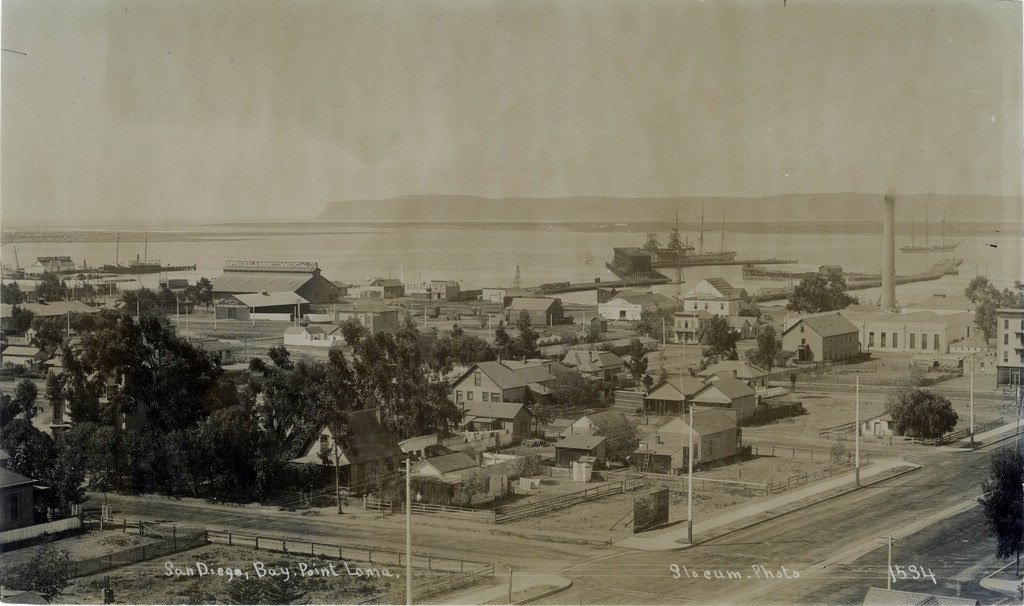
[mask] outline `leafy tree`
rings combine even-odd
[[[249,579],[241,578],[227,584],[228,589],[226,602],[229,604],[240,605],[255,605],[269,603],[264,601],[264,594],[261,579]]]
[[[497,354],[502,358],[508,359],[516,357],[514,350],[514,340],[504,327],[499,325],[495,330],[494,346]]]
[[[846,293],[847,284],[842,272],[837,270],[831,270],[826,273],[815,273],[804,278],[795,288],[789,299],[787,309],[799,312],[810,313],[816,313],[841,309],[857,302],[857,299]]]
[[[286,370],[291,370],[293,365],[290,359],[290,352],[282,345],[278,345],[273,347],[268,351],[268,355],[273,363],[279,368]]]
[[[67,318],[63,317],[35,317],[32,322],[33,329],[36,333],[33,339],[33,343],[38,347],[42,348],[46,348],[59,345],[63,343],[67,327]]]
[[[607,459],[617,461],[624,461],[637,449],[640,439],[640,432],[636,425],[621,415],[615,415],[608,418],[602,419],[597,422],[597,435],[605,436],[605,455]]]
[[[599,324],[595,322],[590,324],[587,328],[584,334],[584,341],[591,344],[600,342],[603,338],[603,335]]]
[[[849,460],[850,453],[848,447],[840,440],[836,440],[831,447],[831,460],[833,464],[840,464]]]
[[[756,338],[756,343],[755,348],[748,351],[747,354],[748,361],[755,366],[765,369],[770,373],[775,363],[775,361],[782,349],[781,339],[778,335],[774,327],[770,325],[766,325],[759,332]]]
[[[18,588],[37,592],[46,598],[52,598],[58,596],[70,583],[71,561],[69,552],[65,549],[57,549],[52,542],[48,542],[36,550],[28,561],[9,572],[10,581],[4,584],[12,585]]]
[[[474,496],[485,493],[488,487],[489,481],[489,477],[481,471],[475,470],[460,475],[460,481],[461,491],[466,497],[466,504],[471,506]]]
[[[518,332],[518,336],[514,343],[514,352],[515,357],[532,357],[538,355],[537,341],[540,336],[532,327],[532,324],[529,313],[525,310],[521,310],[517,318],[515,325]]]
[[[7,304],[16,305],[25,302],[25,294],[22,292],[18,283],[14,282],[9,284],[5,283],[0,283],[0,302]]]
[[[900,388],[886,401],[886,412],[893,417],[894,430],[897,434],[923,438],[937,438],[956,427],[958,416],[948,399],[931,391],[915,388]]]
[[[994,534],[997,540],[997,557],[1004,558],[1016,555],[1017,575],[1020,576],[1020,555],[1024,547],[1024,515],[1020,515],[1024,508],[1024,455],[1017,449],[1004,448],[996,452],[991,461],[991,470],[989,478],[983,483],[983,494],[978,501],[982,505],[990,531]]]
[[[345,343],[351,346],[355,346],[359,342],[368,335],[368,329],[359,322],[356,318],[352,317],[341,323],[340,327]]]
[[[0,429],[7,425],[8,422],[16,418],[21,411],[14,401],[13,397],[5,393],[0,393]]]
[[[306,603],[305,596],[309,593],[298,589],[293,581],[287,580],[283,577],[279,576],[267,576],[260,580],[262,584],[264,604],[283,605]]]
[[[721,316],[714,316],[707,321],[704,336],[705,345],[702,354],[705,358],[732,359],[737,359],[736,345],[739,340],[740,334],[731,326],[726,318]]]
[[[30,311],[16,304],[12,307],[9,327],[12,334],[22,334],[30,328],[34,319],[34,314]]]
[[[214,299],[212,282],[207,277],[203,277],[198,280],[196,286],[195,303],[208,307],[212,304]]]
[[[38,409],[36,402],[38,394],[38,388],[32,380],[28,379],[22,379],[16,386],[13,398],[13,403],[19,411],[23,413],[26,419],[31,420],[36,416]]]
[[[1015,281],[1013,288],[1006,288],[1001,291],[991,284],[988,278],[984,276],[976,276],[969,284],[964,293],[969,300],[976,305],[975,314],[975,322],[987,340],[997,337],[997,321],[996,310],[1000,308],[1019,308],[1024,307],[1024,285],[1019,281]]]
[[[639,390],[648,369],[648,361],[646,357],[646,351],[639,339],[632,339],[627,353],[627,357],[624,362],[624,366],[636,383]]]
[[[634,327],[634,332],[640,336],[648,336],[660,341],[668,336],[662,332],[668,333],[672,326],[674,321],[674,310],[670,309],[643,309],[641,312],[641,319]]]
[[[68,294],[68,287],[60,275],[54,272],[45,272],[41,275],[40,282],[36,288],[36,296],[47,301],[53,301],[64,300]]]
[[[791,391],[795,390],[797,382],[798,376],[796,372],[795,371],[791,371],[789,375],[789,379],[791,384]]]
[[[596,383],[579,372],[566,372],[556,377],[551,387],[551,396],[554,402],[559,406],[571,408],[593,407],[600,399],[600,391]]]

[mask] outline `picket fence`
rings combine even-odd
[[[0,545],[4,545],[38,537],[44,534],[51,533],[51,534],[65,531],[80,528],[82,524],[80,518],[76,516],[39,524],[8,530],[0,533]]]
[[[473,509],[447,505],[413,503],[411,513],[415,514],[472,521],[491,524],[495,523],[495,516],[492,510]],[[364,509],[388,513],[404,512],[404,508],[400,505],[396,508],[391,503],[383,502],[373,497],[367,496],[363,498]]]

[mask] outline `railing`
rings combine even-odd
[[[695,487],[701,490],[713,489],[726,490],[739,490],[745,494],[760,493],[768,494],[769,484],[717,479],[693,476]],[[676,484],[687,481],[687,474],[666,474],[650,472],[636,472],[636,473],[650,479]]]
[[[918,443],[926,445],[941,445],[948,444],[968,437],[972,434],[970,428],[963,429],[948,433],[938,438],[930,439],[912,439],[912,443]],[[974,431],[975,434],[982,433],[1001,426],[1004,422],[1001,420],[992,420],[975,426]]]
[[[161,539],[152,543],[142,545],[106,555],[70,563],[70,577],[78,577],[99,573],[110,569],[135,563],[202,546],[208,543],[205,529],[172,526],[171,528],[161,527]],[[152,531],[152,527],[139,522],[137,526],[143,534],[146,527]],[[129,527],[125,521],[123,529],[126,533]]]
[[[80,517],[71,517],[63,519],[9,530],[0,533],[0,545],[4,545],[37,537],[47,533],[56,533],[74,529],[80,528],[82,524]]]
[[[412,503],[411,513],[415,514],[466,520],[491,524],[495,523],[493,511],[467,508],[445,505],[417,503]],[[364,508],[368,510],[381,511],[388,513],[404,512],[404,508],[400,506],[396,509],[392,504],[380,501],[372,497],[364,497]]]
[[[269,551],[335,558],[351,562],[400,567],[405,565],[406,561],[405,553],[401,551],[349,545],[325,543],[293,538],[256,535],[226,531],[207,530],[210,543],[234,546],[240,546]],[[412,553],[412,567],[429,571],[464,572],[475,572],[493,571],[493,564],[488,562],[455,558],[418,553]]]
[[[495,510],[495,523],[499,524],[546,513],[605,496],[627,492],[646,486],[646,478],[628,477],[618,482],[596,486],[579,491],[528,504],[504,506]]]
[[[773,456],[793,458],[804,458],[810,460],[830,461],[834,455],[830,452],[825,452],[801,449],[795,447],[772,444],[767,444],[751,443],[752,454],[756,456]],[[861,456],[862,462],[866,463],[870,461],[870,453],[861,452]],[[846,452],[845,455],[848,463],[852,459],[853,453]],[[763,455],[760,451],[764,451]]]

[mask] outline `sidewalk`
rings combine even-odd
[[[572,587],[572,582],[564,577],[548,574],[540,574],[523,572],[513,574],[513,603],[521,604],[547,596]],[[444,596],[439,603],[457,605],[479,605],[494,601],[504,604],[508,604],[508,584],[507,580],[502,583],[485,588],[472,590],[459,594]]]
[[[1017,588],[1022,581],[1019,579],[1000,579],[994,578],[1010,567],[1016,567],[1016,561],[1011,559],[1009,563],[980,580],[979,583],[983,588],[1013,596],[1017,596]]]
[[[853,484],[855,473],[851,470],[833,478],[810,484],[782,495],[733,511],[694,525],[693,535],[706,535],[714,529],[739,522],[824,492]],[[617,547],[650,551],[668,551],[684,549],[690,546],[686,541],[688,531],[683,523],[679,528],[661,532],[655,531],[632,536],[616,543]],[[900,459],[883,459],[875,462],[870,466],[861,470],[861,482],[899,467],[908,467],[918,468],[919,466]]]

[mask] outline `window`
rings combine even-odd
[[[329,437],[325,434],[320,434],[320,445],[321,449],[330,449]]]
[[[1004,330],[1008,330],[1009,328],[1009,323],[1008,319],[1004,319]]]
[[[17,494],[10,494],[7,499],[8,515],[8,521],[15,521],[19,519],[19,500]]]
[[[880,333],[880,345],[881,349],[886,347],[887,336],[885,332]]]
[[[482,392],[481,399],[482,401],[487,402],[489,401],[489,392]]]
[[[467,391],[466,394],[466,400],[469,401],[473,401],[473,397],[474,393],[473,391]]]
[[[494,402],[499,402],[502,400],[501,395],[502,394],[496,393],[492,393],[491,396],[491,401]]]
[[[874,332],[869,332],[869,347],[874,347],[875,341],[874,336]]]
[[[940,335],[937,334],[933,335],[933,348],[935,351],[939,351],[940,345],[940,341],[939,336]]]
[[[720,310],[724,310],[725,308],[724,303],[720,303]]]
[[[805,332],[804,328],[805,328],[803,324],[801,322],[800,329],[800,333],[804,333]]]
[[[892,338],[892,347],[894,348],[898,348],[898,333],[893,333]]]
[[[909,336],[909,348],[911,349],[915,349],[915,336],[917,336],[913,333],[912,332]]]
[[[1005,351],[1004,349],[1003,356],[1003,362],[1006,363],[1008,362],[1008,351]]]
[[[478,386],[477,387],[481,386],[481,382],[482,372],[478,370],[474,374],[474,386]]]
[[[928,347],[927,342],[927,334],[923,333],[921,335],[921,349],[925,351]]]
[[[1009,333],[1004,333],[1004,345],[1008,345],[1009,343]]]
[[[458,403],[462,401],[463,396],[463,392],[460,390],[456,392],[456,403]]]
[[[708,304],[706,301],[704,304],[704,310],[707,310],[708,308]]]

